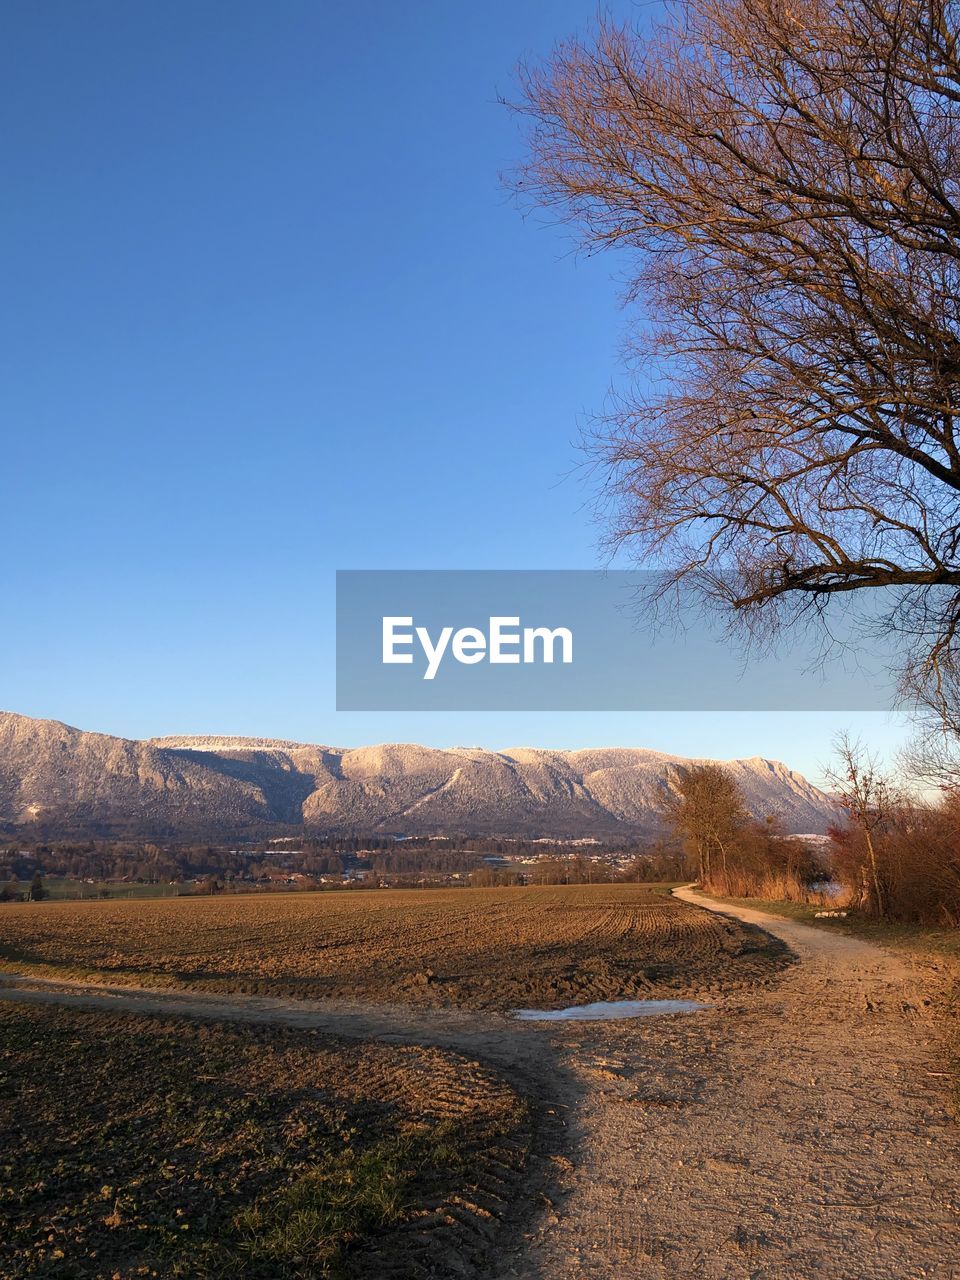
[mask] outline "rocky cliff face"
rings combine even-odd
[[[397,744],[345,749],[263,739],[191,737],[134,741],[81,731],[58,723],[0,712],[0,823],[12,827],[38,824],[48,831],[120,832],[148,837],[207,834],[227,838],[254,830],[306,826],[326,831],[532,835],[559,837],[608,836],[655,831],[684,759],[644,749],[604,749],[567,752],[523,748],[494,752],[470,747],[445,750]],[[727,762],[755,816],[777,815],[788,832],[822,832],[836,812],[830,798],[781,763],[756,758]]]

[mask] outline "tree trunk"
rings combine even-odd
[[[864,833],[870,866],[874,899],[876,906],[877,915],[881,918],[886,918],[886,907],[885,898],[880,877],[876,852],[869,827],[864,825]]]

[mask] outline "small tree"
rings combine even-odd
[[[877,759],[866,751],[862,744],[843,733],[834,741],[839,765],[827,773],[828,780],[849,812],[852,820],[862,836],[866,863],[864,870],[873,912],[883,919],[889,914],[885,881],[881,865],[879,842],[889,820],[895,799],[891,785],[879,769]]]
[[[13,877],[0,891],[0,901],[4,902],[15,901],[20,901],[22,896],[18,881]]]
[[[45,889],[40,872],[36,871],[32,879],[29,892],[30,901],[41,901],[49,896],[48,891]]]
[[[718,879],[727,880],[729,856],[740,834],[749,820],[740,791],[733,777],[718,764],[703,764],[685,768],[680,772],[676,795],[667,810],[668,820],[696,858],[698,879],[705,885]]]

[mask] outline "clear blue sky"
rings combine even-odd
[[[523,154],[517,123],[496,101],[512,92],[515,63],[592,22],[596,0],[490,0],[485,4],[215,0],[144,4],[99,0],[7,0],[0,58],[0,151],[7,195],[0,210],[3,304],[0,322],[4,624],[0,629],[0,707],[114,733],[232,732],[347,744],[400,739],[440,744],[639,745],[697,755],[774,755],[816,776],[833,732],[853,716],[337,714],[334,708],[333,588],[335,568],[583,568],[599,563],[587,481],[576,469],[578,427],[616,377],[624,325],[612,259],[576,260],[565,231],[521,218],[498,180]],[[860,717],[857,725],[882,749],[899,736],[888,717]]]

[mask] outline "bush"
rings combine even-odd
[[[884,909],[878,911],[871,893],[864,831],[852,821],[830,830],[835,876],[849,889],[852,901],[869,913],[905,923],[960,927],[960,794],[951,791],[938,804],[926,805],[902,801],[890,809],[880,830],[874,836],[878,868],[884,891]]]

